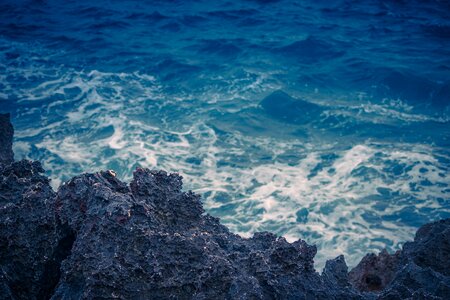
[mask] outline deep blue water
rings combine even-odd
[[[424,223],[450,216],[450,1],[312,1],[160,1],[15,1],[0,0],[0,112],[11,112],[16,132],[14,149],[17,157],[42,160],[55,186],[80,172],[113,169],[126,181],[136,166],[159,168],[183,174],[185,187],[203,195],[205,208],[235,232],[248,236],[256,231],[269,230],[292,240],[299,238],[318,245],[317,265],[322,266],[325,259],[344,253],[351,266],[367,252],[381,249],[396,250]]]

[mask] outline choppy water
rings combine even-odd
[[[301,238],[318,245],[317,266],[322,266],[325,259],[344,253],[351,266],[367,252],[385,248],[396,250],[424,223],[450,216],[450,111],[450,2],[446,1],[346,1],[251,1],[111,1],[2,1],[0,7],[0,110],[12,113],[16,132],[14,150],[18,159],[25,157],[42,160],[56,188],[60,182],[84,171],[114,169],[123,180],[129,179],[135,166],[158,168],[183,174],[186,188],[203,194],[206,209],[237,233],[247,236],[256,231],[267,230],[286,236],[290,240]],[[261,104],[263,98],[280,89],[303,103],[278,92]]]

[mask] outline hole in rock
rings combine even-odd
[[[71,253],[72,247],[74,242],[76,238],[76,235],[74,231],[67,227],[62,231],[66,233],[59,241],[59,242],[53,253],[52,257],[48,260],[45,266],[44,272],[40,280],[40,285],[41,289],[36,299],[49,299],[51,298],[58,283],[60,279],[61,273],[60,269],[62,261],[66,259]]]

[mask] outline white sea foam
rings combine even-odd
[[[371,145],[356,145],[340,154],[339,158],[329,167],[324,169],[310,179],[309,174],[319,160],[319,153],[315,152],[310,153],[297,165],[292,166],[278,163],[272,163],[242,170],[233,170],[232,168],[218,169],[215,175],[219,180],[211,182],[211,190],[227,190],[224,186],[225,178],[233,178],[230,185],[234,188],[229,191],[248,202],[254,202],[253,209],[262,208],[264,213],[256,213],[237,208],[239,214],[223,218],[233,230],[246,235],[250,232],[277,227],[290,240],[305,238],[309,241],[318,244],[320,248],[318,259],[320,266],[325,257],[332,257],[342,253],[356,254],[348,259],[352,265],[368,250],[378,250],[385,247],[398,248],[400,242],[410,239],[415,228],[401,223],[397,220],[387,221],[381,219],[375,224],[368,223],[361,215],[365,213],[372,213],[380,218],[385,214],[392,215],[406,207],[441,207],[436,199],[447,197],[447,192],[441,187],[450,185],[449,179],[442,176],[439,170],[439,163],[433,158],[432,151],[424,146],[413,150],[407,145],[396,145],[400,148],[386,151],[384,146],[379,144]],[[425,202],[417,204],[413,199],[406,202],[388,203],[382,213],[372,207],[379,201],[392,201],[386,196],[368,201],[364,198],[380,194],[380,188]],[[390,165],[393,159],[398,163],[413,167],[398,175],[386,173],[383,168]],[[416,191],[410,187],[415,184],[419,185],[424,178],[418,170],[426,167],[430,173],[426,177],[433,184]],[[307,208],[309,212],[307,224],[296,223],[295,212],[302,208]],[[362,168],[368,168],[376,172],[368,178],[360,177],[354,173]],[[392,246],[376,240],[390,240]],[[217,207],[217,203],[212,203],[210,207]],[[383,156],[383,160],[377,160],[379,155]],[[258,185],[253,189],[255,179]],[[337,244],[339,249],[333,250]],[[241,219],[238,223],[235,218]]]

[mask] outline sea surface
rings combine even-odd
[[[194,1],[108,1],[0,0],[0,112],[11,112],[15,131],[15,159],[29,158],[42,161],[55,189],[64,181],[80,173],[113,168],[122,180],[130,180],[134,168],[139,166],[181,173],[185,188],[201,194],[208,214],[219,217],[233,232],[248,236],[257,231],[271,231],[292,241],[300,238],[318,246],[316,265],[321,268],[326,260],[343,253],[351,267],[367,252],[399,249],[422,224],[450,216],[450,1]]]

